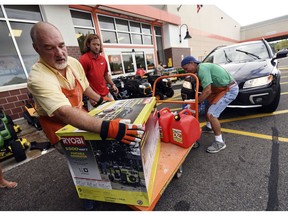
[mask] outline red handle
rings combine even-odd
[[[167,107],[162,108],[159,112],[160,114],[160,115],[165,112],[167,112],[171,113],[171,110]]]
[[[185,114],[188,115],[186,114],[191,115],[192,115],[194,114],[190,111],[192,110],[186,109],[182,110],[180,113],[179,111],[179,115]]]

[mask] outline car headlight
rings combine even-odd
[[[268,75],[270,76],[267,76],[259,78],[249,80],[244,83],[243,89],[248,88],[253,88],[261,86],[263,86],[267,85],[271,83],[273,79],[273,75]]]

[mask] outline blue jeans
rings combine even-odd
[[[235,84],[231,86],[229,91],[227,92],[226,93],[216,104],[212,104],[209,108],[207,112],[207,114],[211,114],[214,117],[219,118],[220,115],[229,104],[237,97],[239,90],[238,84],[235,83]]]

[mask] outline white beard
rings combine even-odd
[[[61,70],[65,69],[67,66],[67,62],[63,62],[65,63],[57,64],[55,65],[56,69]]]

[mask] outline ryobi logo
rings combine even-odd
[[[83,137],[63,137],[61,138],[62,140],[64,145],[69,146],[85,146],[85,141]]]

